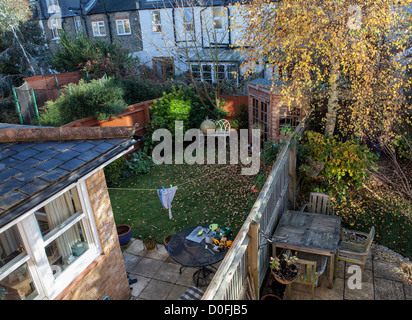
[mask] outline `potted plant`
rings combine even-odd
[[[156,246],[156,240],[155,236],[151,233],[150,233],[143,238],[143,243],[146,249],[149,250],[153,250]]]
[[[123,246],[127,245],[131,239],[132,235],[132,231],[131,226],[123,224],[124,225],[118,225],[116,228],[118,235],[120,245]]]
[[[283,284],[289,284],[293,282],[297,278],[299,271],[299,265],[295,263],[299,260],[295,255],[291,255],[286,253],[282,253],[281,258],[277,257],[273,258],[272,256],[270,259],[270,264],[271,272],[277,281]]]

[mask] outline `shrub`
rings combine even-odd
[[[120,158],[111,163],[107,166],[104,169],[105,176],[108,186],[112,186],[120,184],[119,183],[121,178],[127,175],[126,172],[128,168],[127,166],[125,157],[120,157]]]
[[[69,123],[76,120],[91,116],[95,116],[100,120],[107,119],[111,116],[116,116],[125,110],[128,106],[123,99],[123,93],[122,89],[116,86],[112,78],[108,78],[106,81],[92,80],[89,84],[82,80],[76,85],[71,84],[71,94],[63,94],[60,98],[55,101],[47,101],[44,112],[41,113],[40,120],[42,125],[59,126]]]
[[[125,77],[127,78],[118,79],[117,81],[119,85],[123,89],[124,93],[124,99],[129,105],[145,101],[162,97],[163,92],[170,92],[170,88],[167,87],[167,85],[157,82],[151,80],[134,77]]]
[[[49,57],[49,63],[52,68],[60,72],[66,72],[82,70],[87,73],[93,78],[99,78],[105,75],[110,76],[122,77],[133,73],[133,67],[137,60],[133,58],[117,44],[99,40],[93,40],[83,33],[77,34],[75,38],[71,38],[66,32],[62,31],[60,34],[60,47],[53,55]]]
[[[154,164],[152,158],[145,152],[141,150],[138,150],[136,154],[136,152],[132,154],[131,158],[126,163],[127,166],[131,173],[136,175],[149,173],[151,170],[151,168]]]
[[[199,128],[202,121],[206,119],[206,117],[217,118],[226,115],[225,111],[221,109],[216,109],[210,102],[203,106],[201,99],[194,93],[194,89],[190,87],[186,88],[178,87],[180,88],[173,87],[171,93],[164,93],[162,97],[154,102],[150,109],[151,117],[163,118],[165,127],[170,130],[173,135],[175,128],[175,121],[182,121],[184,131],[190,128]]]
[[[360,188],[365,180],[371,175],[369,170],[373,167],[378,156],[369,151],[367,147],[359,144],[357,140],[340,141],[333,137],[328,137],[316,132],[308,131],[300,146],[300,154],[303,164],[298,168],[303,172],[308,172],[313,163],[321,163],[323,167],[319,172],[317,179],[320,179],[321,185],[317,191],[331,191],[337,196],[345,198],[346,190],[350,187]]]

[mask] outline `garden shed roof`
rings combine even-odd
[[[96,127],[86,128],[64,127],[54,128],[36,127],[0,124],[0,227],[12,221],[35,206],[43,202],[54,194],[76,182],[82,177],[112,160],[121,153],[126,151],[140,139],[134,135],[135,127]]]

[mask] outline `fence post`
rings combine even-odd
[[[17,96],[14,86],[12,89],[14,97],[17,110],[21,123],[22,124],[24,124],[21,112],[20,107]]]
[[[34,107],[37,119],[38,119],[38,123],[41,127],[40,120],[37,104],[33,88],[31,88],[31,92],[33,100]]]
[[[296,148],[296,144],[291,143],[289,147],[288,164],[289,169],[288,170],[288,174],[290,179],[289,182],[288,199],[292,210],[295,210],[296,200],[296,194],[297,174],[296,161],[297,163],[296,155],[297,157]]]
[[[54,80],[55,78],[56,85],[58,92],[58,93],[60,97],[60,92],[59,87],[58,80],[55,74],[54,76]]]
[[[259,268],[258,264],[259,258],[258,256],[259,252],[259,231],[260,225],[257,221],[252,220],[250,224],[248,233],[249,239],[249,243],[247,249],[247,265],[248,269],[250,268],[253,278],[253,282],[254,290],[256,294],[256,299],[259,299],[260,294],[259,285]],[[248,273],[248,270],[245,271]]]

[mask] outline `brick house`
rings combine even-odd
[[[134,134],[134,129],[129,127],[59,128],[44,128],[2,124],[0,129],[0,300],[38,299],[71,300],[100,300],[107,296],[112,300],[119,299],[129,299],[130,291],[107,188],[103,168],[132,149],[138,138]]]
[[[142,50],[141,37],[138,36],[140,32],[140,22],[138,12],[138,1],[134,0],[124,0],[120,1],[106,0],[36,0],[32,2],[34,18],[38,20],[44,32],[48,44],[51,51],[55,51],[59,46],[59,32],[63,30],[73,37],[79,32],[83,32],[91,38],[98,39],[120,44],[126,50],[131,53],[137,52]]]

